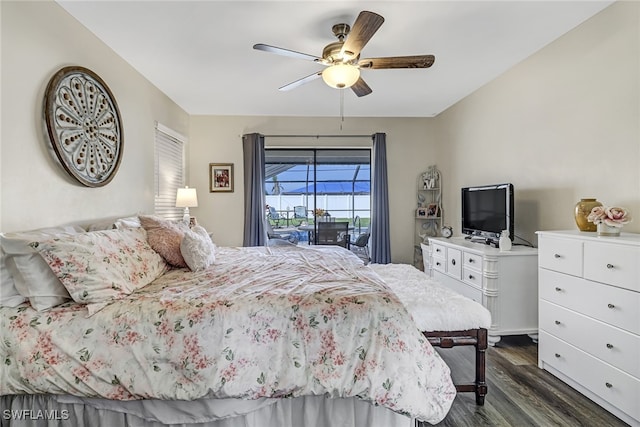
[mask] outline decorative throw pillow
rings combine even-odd
[[[157,252],[171,265],[175,267],[188,267],[180,251],[180,244],[187,228],[182,228],[176,223],[154,216],[139,216],[140,222],[142,226],[147,232],[147,239],[152,248]]]
[[[64,236],[41,242],[33,242],[34,246],[66,288],[74,301],[87,304],[102,303],[121,298],[148,284],[166,271],[166,264],[160,255],[147,242],[145,230],[139,227],[121,230],[104,230],[69,236]]]
[[[3,272],[2,287],[2,305],[5,305],[5,277],[7,273],[12,278],[16,290],[19,294],[28,299],[32,307],[38,311],[46,310],[70,300],[71,298],[64,286],[37,252],[30,244],[35,241],[46,240],[65,235],[74,235],[85,232],[82,227],[72,225],[0,234],[0,243],[4,253],[6,272]],[[7,292],[14,295],[9,303],[15,304],[19,300],[9,288]]]
[[[193,229],[185,232],[180,248],[185,261],[190,270],[197,271],[205,269],[215,262],[215,246],[207,232],[203,227],[196,225]]]

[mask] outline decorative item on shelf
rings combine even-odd
[[[598,206],[602,206],[602,204],[594,198],[582,198],[575,206],[575,220],[578,227],[580,231],[596,232],[596,224],[589,222],[587,218],[591,212],[594,207]]]
[[[503,230],[500,235],[499,242],[499,248],[501,252],[506,252],[511,250],[512,248],[512,243],[510,238],[510,234],[509,230]]]
[[[441,228],[441,233],[443,237],[448,238],[452,237],[453,233],[453,230],[451,226],[446,225]]]
[[[176,207],[183,207],[184,209],[183,221],[187,224],[190,224],[191,221],[189,211],[189,207],[198,207],[197,193],[195,188],[189,188],[188,186],[184,188],[178,188],[176,196]],[[194,222],[195,224],[195,217]]]
[[[435,203],[432,203],[427,206],[426,211],[426,216],[430,218],[434,218],[438,217],[439,210],[439,206]]]
[[[435,189],[438,180],[440,176],[440,174],[435,165],[433,165],[428,168],[428,170],[422,174],[422,189],[425,190],[431,189]]]
[[[596,206],[591,211],[587,218],[589,222],[594,223],[597,227],[597,232],[599,236],[619,236],[623,225],[632,221],[630,213],[626,208],[618,207]]]

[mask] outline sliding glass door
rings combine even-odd
[[[265,149],[265,179],[264,188],[267,207],[266,213],[273,227],[293,229],[313,232],[300,234],[301,239],[315,236],[315,224],[321,221],[346,221],[350,223],[351,234],[356,235],[367,231],[371,215],[371,150],[367,149]]]

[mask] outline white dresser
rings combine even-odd
[[[536,341],[538,332],[537,261],[537,249],[523,246],[513,246],[512,251],[502,252],[496,248],[480,243],[471,242],[461,237],[447,238],[429,238],[429,258],[433,278],[448,287],[480,303],[491,312],[492,324],[488,332],[489,345],[495,345],[503,335],[515,335],[528,334]]]
[[[540,231],[539,236],[539,367],[550,372],[631,425],[640,426],[640,234],[622,233],[621,237],[599,237],[594,233],[574,231],[560,232]]]

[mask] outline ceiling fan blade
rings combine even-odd
[[[365,96],[373,92],[372,91],[372,90],[364,80],[361,77],[357,80],[355,84],[351,86],[351,88],[355,94],[359,97]]]
[[[384,22],[384,18],[382,16],[372,12],[366,11],[361,11],[351,29],[343,46],[341,51],[342,55],[346,55],[351,58],[357,57],[362,49]]]
[[[312,81],[320,77],[321,77],[322,73],[321,71],[314,73],[293,82],[279,88],[280,91],[288,91],[298,87],[302,85]]]
[[[279,55],[286,56],[299,59],[309,60],[317,62],[323,62],[323,59],[315,56],[286,49],[268,45],[264,44],[255,44],[253,47],[254,49],[277,54]]]
[[[372,58],[361,59],[358,63],[360,68],[373,69],[387,69],[410,68],[428,68],[432,66],[435,60],[434,55],[417,55],[413,56],[392,57]]]

